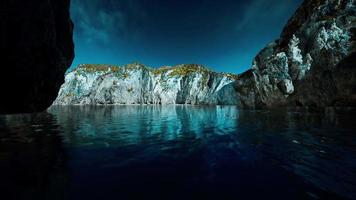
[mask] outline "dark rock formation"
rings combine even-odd
[[[70,4],[70,0],[33,0],[29,1],[17,0],[2,0],[0,4],[0,25],[1,29],[0,34],[1,66],[0,89],[1,93],[0,104],[0,113],[16,113],[41,111],[46,109],[54,100],[63,81],[66,69],[70,66],[74,56],[74,50],[72,36],[72,31],[73,25],[70,19],[69,10]]]
[[[356,8],[354,0],[305,0],[300,7],[289,21],[282,33],[280,39],[270,44],[257,55],[253,63],[252,69],[241,76],[240,80],[237,81],[236,88],[239,93],[241,105],[251,107],[286,105],[293,106],[323,107],[328,106],[356,106],[356,45],[355,41],[356,37]]]

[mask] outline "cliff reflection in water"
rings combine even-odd
[[[233,199],[237,197],[253,199],[269,198],[278,199],[299,199],[354,198],[356,189],[356,140],[354,118],[349,114],[336,114],[332,109],[323,114],[283,110],[239,110],[233,106],[95,106],[51,107],[49,114],[0,116],[1,144],[0,164],[2,176],[1,185],[12,195],[30,196],[34,194],[46,200],[46,193],[53,194],[58,198],[71,199],[85,198],[89,199],[119,197],[123,199],[149,197],[169,199],[214,198]]]
[[[117,106],[99,107],[93,106],[55,107],[50,110],[57,117],[58,123],[62,125],[64,129],[64,133],[68,133],[67,138],[69,143],[84,145],[95,143],[96,144],[112,145],[117,144],[124,145],[137,144],[151,142],[163,142],[188,137],[199,138],[203,138],[213,131],[219,134],[228,134],[235,131],[238,114],[236,107],[230,106],[226,107],[186,106]]]

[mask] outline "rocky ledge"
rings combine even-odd
[[[219,73],[211,71],[204,67],[199,65],[180,65],[172,67],[162,67],[158,69],[150,68],[137,63],[127,65],[122,67],[107,65],[80,65],[72,71],[68,72],[65,77],[65,82],[62,86],[58,96],[52,105],[93,105],[128,104],[237,104],[237,98],[233,83],[237,80],[237,76],[232,74]]]

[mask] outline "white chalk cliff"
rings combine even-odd
[[[140,64],[131,64],[126,66],[121,67],[106,65],[80,65],[65,75],[65,82],[60,89],[59,94],[53,105],[101,105],[134,104],[225,104],[236,104],[237,100],[237,96],[232,83],[236,80],[237,76],[230,74],[219,73],[211,71],[204,67],[199,65],[181,65],[173,67],[164,67],[157,69],[149,68]]]

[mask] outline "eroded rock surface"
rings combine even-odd
[[[332,106],[336,105],[341,106],[356,106],[356,49],[355,45],[356,31],[356,9],[354,0],[306,0],[296,12],[284,29],[279,40],[271,43],[258,54],[253,62],[252,69],[242,75],[236,83],[240,104],[249,107],[259,107],[284,105],[295,106],[310,106],[317,107]]]
[[[103,65],[80,65],[66,75],[65,82],[62,86],[54,105],[95,105],[128,104],[231,104],[237,104],[237,98],[233,83],[238,77],[231,74],[226,74],[213,72],[202,66],[198,65],[181,65],[173,67],[164,67],[157,69],[152,69],[139,64],[131,64],[123,67]]]

